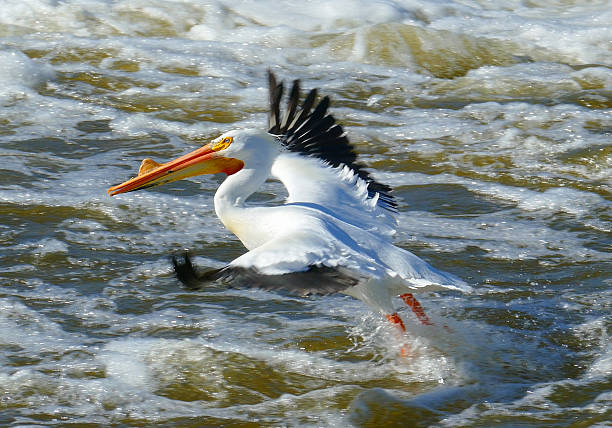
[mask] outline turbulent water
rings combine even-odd
[[[612,426],[612,3],[602,0],[524,0],[289,1],[101,0],[4,0],[0,11],[0,426],[44,425],[205,426],[412,426],[463,427],[566,426]],[[108,197],[107,188],[134,175],[143,157],[166,162],[236,127],[265,127],[268,67],[286,81],[300,77],[304,88],[318,87],[332,98],[332,110],[376,178],[393,186],[401,211],[396,244],[471,283],[474,293],[438,292],[417,295],[435,325],[420,325],[409,309],[396,302],[408,330],[404,338],[379,314],[349,296],[303,297],[212,286],[195,293],[182,289],[173,275],[168,256],[191,249],[199,266],[217,267],[245,252],[238,240],[217,221],[211,199],[223,176],[197,177],[153,190]],[[278,204],[286,195],[278,182],[269,182],[252,198],[255,203]],[[411,351],[406,357],[398,352],[404,342]]]

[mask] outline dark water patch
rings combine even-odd
[[[115,310],[117,314],[126,315],[140,315],[147,314],[151,313],[154,309],[152,305],[152,300],[148,299],[143,299],[143,295],[129,295],[125,296],[119,296],[113,299],[116,306]]]
[[[560,103],[564,103],[580,105],[589,109],[597,110],[608,109],[612,108],[612,90],[600,89],[598,90],[591,90],[568,94],[562,97],[557,101]]]
[[[87,220],[97,222],[106,230],[119,231],[123,226],[99,210],[94,204],[81,206],[50,205],[34,204],[29,205],[13,203],[0,203],[0,213],[3,217],[4,224],[10,226],[19,238],[19,242],[32,241],[53,235],[64,233],[66,228],[77,227],[80,220]]]
[[[354,344],[347,335],[346,329],[341,327],[336,326],[334,327],[324,328],[317,332],[311,332],[301,337],[294,343],[287,345],[292,348],[294,347],[308,353],[312,353],[324,351],[339,354],[339,361],[351,361],[356,358],[345,354]]]
[[[394,191],[394,195],[403,202],[400,207],[402,211],[425,211],[444,216],[473,216],[500,211],[514,206],[508,203],[504,203],[498,200],[481,196],[470,191],[461,185],[455,184],[429,184],[423,185],[398,187]]]
[[[108,92],[112,93],[124,91],[136,86],[146,85],[146,87],[150,87],[153,85],[149,83],[135,81],[134,79],[125,75],[111,75],[92,70],[85,72],[78,71],[76,72],[69,72],[60,74],[60,81],[65,83],[74,82],[84,83],[91,86],[91,90],[93,94],[98,93]]]
[[[159,418],[156,423],[161,425],[182,427],[189,428],[210,428],[228,426],[239,428],[260,428],[265,423],[272,423],[266,418],[262,418],[253,414],[250,418],[246,417],[243,419],[252,419],[251,421],[235,418],[229,416],[226,418],[200,415],[202,416],[167,418]],[[142,419],[128,419],[120,422],[130,426],[140,427],[150,423],[150,419],[146,418]]]
[[[605,164],[607,158],[612,155],[612,145],[608,144],[595,144],[572,149],[557,155],[557,158],[568,164],[576,164],[588,166],[594,166],[600,164]],[[599,129],[599,133],[612,135],[612,130],[607,130]],[[597,132],[592,128],[586,128],[591,132]]]
[[[585,407],[590,404],[600,395],[602,390],[612,390],[612,379],[594,379],[591,381],[580,384],[571,381],[561,382],[553,386],[551,392],[548,396],[552,402],[561,407]]]
[[[351,405],[349,412],[349,419],[354,426],[363,427],[376,427],[380,426],[395,427],[427,427],[441,419],[442,412],[438,411],[434,408],[409,400],[401,399],[379,389],[370,389],[358,395]]]
[[[392,391],[388,391],[377,388],[368,389],[356,396],[348,410],[349,415],[348,419],[355,427],[376,427],[381,426],[398,427],[426,427],[435,426],[450,415],[459,413],[494,392],[486,390],[496,387],[492,385],[473,384],[461,386],[444,386],[435,388],[411,398],[405,398],[405,394],[401,393],[396,394]],[[515,391],[513,395],[518,395],[517,391],[525,388],[521,384],[514,387],[506,385],[505,393],[509,394],[510,390]]]
[[[79,130],[87,134],[96,133],[103,133],[112,132],[110,125],[110,119],[104,119],[100,120],[82,121],[77,123],[75,127]]]
[[[414,153],[406,153],[405,156],[398,156],[394,162],[390,163],[386,161],[373,162],[371,167],[382,170],[387,170],[393,172],[406,172],[404,171],[416,172],[433,175],[447,172],[447,167],[439,163],[439,161],[444,160],[446,156],[442,157],[434,155]]]
[[[10,188],[18,183],[22,184],[31,182],[33,178],[31,174],[27,174],[17,171],[5,169],[0,169],[0,186],[7,188]]]
[[[22,151],[25,153],[48,153],[60,156],[71,153],[71,150],[66,151],[66,147],[71,146],[64,139],[47,137],[45,138],[37,138],[7,142],[3,142],[3,147]]]
[[[26,188],[32,187],[37,181],[43,182],[60,179],[64,174],[73,173],[84,170],[98,170],[100,161],[94,156],[114,150],[121,150],[121,155],[117,157],[117,163],[113,166],[121,167],[121,161],[133,156],[134,165],[130,167],[137,171],[139,160],[154,152],[164,153],[164,151],[173,150],[166,156],[172,156],[176,151],[168,143],[169,139],[165,136],[153,135],[143,138],[117,139],[106,138],[102,139],[93,139],[77,138],[69,140],[57,138],[42,138],[6,141],[1,144],[4,148],[17,151],[15,154],[29,171],[29,175],[16,171],[9,171],[4,175],[2,180],[7,184],[20,185]]]
[[[16,129],[18,129],[20,125],[16,124],[12,121],[7,119],[4,119],[0,118],[0,136],[7,136],[14,135],[17,133]]]

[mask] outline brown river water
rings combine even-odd
[[[7,0],[0,10],[0,426],[144,426],[569,427],[612,426],[612,26],[612,5],[606,1],[403,1],[275,2],[135,0]],[[300,77],[304,88],[317,87],[332,98],[332,110],[375,178],[394,187],[400,213],[396,244],[470,283],[474,293],[432,292],[417,295],[435,325],[421,325],[407,307],[397,304],[408,331],[403,338],[381,315],[348,296],[309,297],[209,286],[196,293],[182,289],[173,275],[169,256],[191,249],[199,266],[219,267],[246,251],[215,216],[212,197],[223,176],[196,177],[151,190],[108,198],[105,189],[134,175],[143,157],[166,161],[194,149],[230,129],[266,126],[267,68],[286,81]],[[279,204],[287,194],[278,182],[270,181],[251,200],[257,204]],[[397,352],[403,342],[412,350],[406,357]]]

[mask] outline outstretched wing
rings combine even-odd
[[[301,295],[319,294],[324,295],[339,292],[356,285],[360,280],[342,269],[313,265],[304,271],[281,274],[267,275],[260,272],[255,268],[248,268],[229,265],[222,268],[198,272],[192,263],[190,257],[187,253],[181,258],[173,257],[173,264],[178,279],[188,288],[196,290],[206,283],[219,281],[233,287],[257,288],[267,290],[284,290]]]
[[[343,129],[327,111],[330,103],[329,97],[325,96],[315,106],[317,95],[317,90],[313,89],[309,92],[300,107],[300,80],[295,80],[290,91],[286,111],[282,115],[280,105],[283,93],[283,82],[278,83],[274,74],[269,70],[269,133],[278,137],[282,145],[291,151],[322,159],[333,166],[345,165],[354,171],[357,176],[366,182],[370,199],[378,196],[377,204],[386,209],[395,212],[398,205],[390,193],[392,189],[387,185],[378,182],[372,178],[363,165],[357,161],[357,156]]]

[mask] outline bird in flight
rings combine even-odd
[[[430,320],[412,293],[420,289],[448,289],[469,291],[470,287],[454,275],[438,270],[412,253],[392,244],[392,239],[396,229],[397,204],[388,186],[375,180],[360,162],[343,129],[328,112],[329,96],[318,100],[317,89],[312,89],[302,101],[299,79],[294,81],[288,94],[285,111],[280,111],[284,85],[269,71],[269,109],[267,129],[242,129],[226,132],[208,144],[172,161],[160,164],[150,159],[143,160],[137,176],[107,190],[111,196],[147,188],[202,174],[226,173],[227,177],[219,187],[214,197],[215,211],[222,223],[239,238],[248,251],[222,268],[202,271],[194,267],[189,255],[172,259],[178,279],[187,287],[195,290],[206,283],[217,281],[236,287],[249,287],[270,290],[284,290],[302,295],[343,293],[361,300],[384,315],[401,330],[405,331],[404,323],[394,309],[393,298],[399,296],[413,311],[422,323],[430,325]],[[280,180],[288,192],[287,200],[281,206],[257,206],[246,201],[269,178]]]

